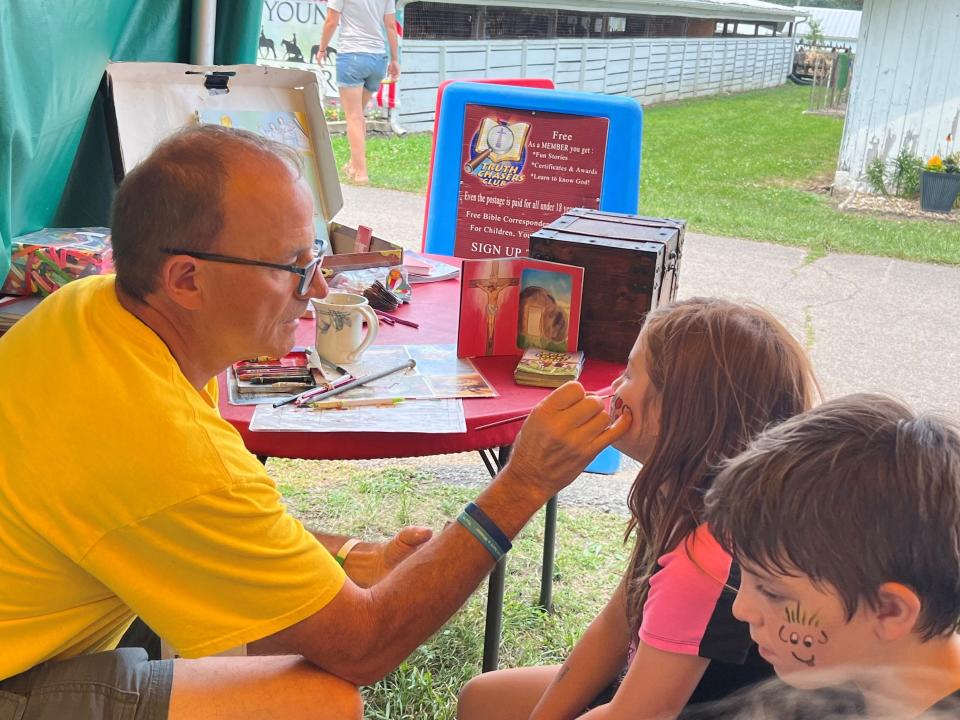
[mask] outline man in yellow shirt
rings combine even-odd
[[[313,204],[295,155],[282,146],[246,132],[204,125],[175,134],[128,175],[117,193],[112,226],[116,275],[81,279],[52,295],[0,340],[0,653],[0,715],[31,720],[54,718],[360,717],[362,709],[355,685],[376,681],[390,671],[463,603],[532,514],[627,428],[629,417],[610,425],[601,403],[574,384],[559,389],[535,409],[502,473],[457,520],[424,546],[430,530],[407,528],[386,545],[361,544],[340,567],[332,555],[344,546],[344,537],[311,534],[286,512],[274,484],[217,409],[215,375],[240,358],[287,353],[308,299],[328,292],[313,254]],[[141,650],[112,649],[136,615],[190,659],[262,639],[291,656],[148,661]]]

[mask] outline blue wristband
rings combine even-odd
[[[486,532],[499,547],[503,555],[512,548],[512,543],[502,530],[496,525],[494,521],[487,516],[482,509],[472,502],[465,507],[464,512],[473,518]]]
[[[464,510],[457,518],[458,522],[472,534],[487,550],[493,557],[495,561],[499,561],[503,557],[504,553],[494,540],[488,535],[484,528]]]

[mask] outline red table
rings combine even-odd
[[[517,422],[477,431],[478,426],[526,413],[548,393],[547,389],[519,386],[512,381],[518,358],[502,357],[474,358],[474,363],[499,393],[499,397],[463,400],[467,432],[439,434],[417,432],[415,427],[406,432],[392,433],[375,432],[365,433],[251,432],[248,427],[254,411],[254,406],[236,406],[228,404],[225,373],[220,375],[220,413],[241,432],[246,448],[260,457],[282,457],[306,459],[355,460],[434,455],[479,450],[492,475],[509,456],[509,449],[523,423]],[[381,324],[376,344],[440,344],[456,342],[460,291],[459,279],[414,285],[413,302],[400,308],[394,314],[419,324],[418,330],[399,324],[392,326]],[[501,561],[491,575],[488,605],[487,639],[484,655],[484,670],[496,668],[500,630],[499,623],[505,562]],[[552,584],[553,552],[556,515],[556,498],[547,505],[541,597],[541,604],[549,610]],[[606,389],[623,369],[623,365],[587,359],[580,379],[588,390]],[[301,320],[296,342],[305,345],[314,344],[314,324],[312,320]],[[497,456],[489,459],[484,451],[499,448]],[[457,258],[442,258],[446,262],[460,264]]]
[[[225,374],[220,375],[220,409],[222,416],[239,430],[248,449],[256,455],[288,458],[352,460],[434,455],[503,447],[512,443],[521,425],[517,422],[481,431],[473,430],[479,426],[528,412],[550,391],[540,388],[519,386],[513,383],[513,374],[518,358],[500,356],[474,359],[474,363],[501,395],[495,398],[465,399],[463,403],[467,427],[467,433],[432,434],[416,432],[416,428],[400,433],[362,433],[252,432],[248,428],[255,406],[236,406],[228,404]],[[397,310],[396,315],[417,322],[420,327],[416,329],[398,324],[391,326],[381,324],[376,344],[439,344],[456,342],[460,287],[458,279],[415,285],[413,301]],[[622,370],[622,365],[588,359],[579,380],[589,390],[606,388]],[[298,344],[312,346],[314,342],[314,324],[312,320],[302,320],[297,335]]]

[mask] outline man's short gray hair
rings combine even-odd
[[[111,221],[113,252],[118,284],[127,294],[141,300],[155,289],[159,270],[166,256],[161,249],[166,247],[200,251],[214,249],[225,222],[224,195],[227,179],[239,158],[252,156],[265,162],[283,163],[295,178],[301,177],[303,165],[299,154],[291,147],[245,130],[212,125],[197,125],[176,132],[163,141],[124,178],[115,197]]]

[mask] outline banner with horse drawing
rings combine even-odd
[[[324,59],[316,57],[327,13],[327,0],[264,0],[258,46],[258,64],[279,67],[293,67],[313,70],[320,79],[325,102],[338,100],[338,92],[336,81],[336,61],[339,30],[333,36]],[[399,98],[395,82],[382,85],[374,98],[380,107],[389,109],[397,106]],[[396,16],[398,38],[402,39],[402,7],[397,7]]]

